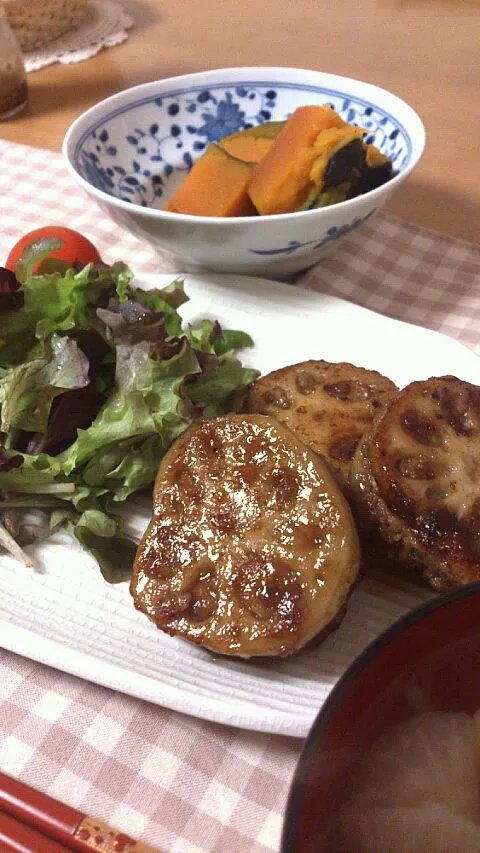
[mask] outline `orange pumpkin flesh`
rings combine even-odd
[[[231,156],[216,144],[211,144],[205,153],[194,165],[181,185],[165,207],[166,211],[210,217],[234,217],[255,214],[255,210],[247,192],[247,186],[253,169],[252,165]]]
[[[302,206],[308,194],[312,183],[310,173],[318,154],[315,143],[321,132],[333,128],[343,128],[346,123],[330,106],[305,106],[297,108],[287,121],[285,126],[264,158],[255,168],[248,186],[248,193],[258,213],[262,215],[267,215],[291,212]]]

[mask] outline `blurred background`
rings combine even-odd
[[[234,0],[185,0],[167,3],[163,0],[125,0],[121,5],[135,23],[125,42],[83,62],[67,65],[56,64],[29,74],[30,102],[20,119],[0,125],[1,138],[59,151],[66,129],[83,110],[108,95],[141,82],[211,68],[239,65],[286,65],[327,71],[364,80],[391,90],[412,105],[426,125],[427,147],[418,169],[387,207],[398,216],[461,238],[477,241],[479,237],[480,188],[476,180],[479,146],[477,131],[480,83],[480,3],[463,0],[364,0],[360,5],[344,0],[329,3],[324,0],[245,0],[241,4]]]

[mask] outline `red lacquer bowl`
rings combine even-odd
[[[422,710],[475,712],[480,706],[480,582],[437,598],[409,613],[373,642],[351,666],[337,684],[319,713],[307,738],[293,779],[285,815],[281,853],[336,853],[333,838],[336,815],[345,795],[346,784],[358,762],[377,738],[393,726]]]

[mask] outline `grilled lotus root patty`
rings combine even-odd
[[[316,452],[326,459],[342,488],[346,486],[352,459],[359,442],[378,411],[397,390],[395,384],[379,373],[346,363],[331,363],[321,360],[311,360],[277,370],[256,380],[251,387],[246,406],[248,411],[272,415],[291,429]]]
[[[353,460],[350,483],[353,503],[360,523],[378,529],[386,541],[396,546],[398,560],[419,566],[425,578],[435,589],[442,590],[480,580],[480,388],[454,377],[449,376],[412,383],[397,394],[361,443]]]
[[[221,654],[243,656],[286,656],[298,650],[338,618],[358,573],[359,555],[357,531],[348,505],[325,464],[287,428],[261,415],[235,415],[201,420],[178,439],[161,462],[154,488],[154,513],[137,553],[131,585],[135,606],[149,616],[162,631],[185,638]]]

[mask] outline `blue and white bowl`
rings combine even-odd
[[[370,84],[322,72],[285,68],[255,67],[206,71],[143,84],[114,95],[89,109],[73,123],[66,135],[62,149],[72,175],[99,205],[116,221],[161,252],[169,252],[183,271],[214,270],[280,278],[313,265],[333,246],[377,212],[417,164],[425,144],[424,125],[412,108],[393,94]],[[182,215],[164,211],[163,207],[208,144],[238,130],[270,120],[283,120],[300,105],[330,103],[347,121],[364,127],[370,140],[392,159],[397,175],[386,184],[359,197],[322,209],[270,216],[223,218]]]

